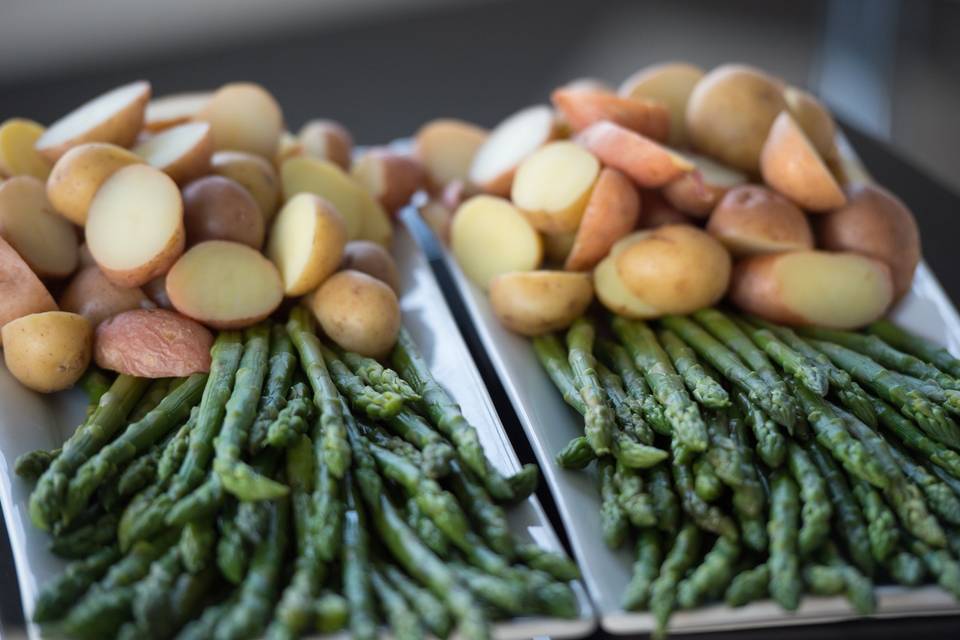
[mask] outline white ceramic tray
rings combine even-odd
[[[598,515],[600,503],[594,471],[567,471],[557,466],[553,457],[573,438],[582,434],[582,417],[567,406],[537,360],[529,340],[508,331],[494,317],[486,295],[467,279],[448,251],[443,257],[480,339],[527,434],[555,500],[591,597],[598,610],[602,629],[617,634],[648,632],[654,628],[654,619],[649,613],[624,611],[618,603],[629,580],[634,557],[631,549],[610,550],[603,544]],[[787,613],[769,600],[735,609],[719,605],[676,613],[669,624],[673,633],[715,631],[770,626],[781,626],[845,620],[857,617],[843,598],[806,597],[797,613]],[[916,333],[943,344],[954,353],[960,353],[960,318],[925,262],[920,264],[910,293],[891,314],[893,320]],[[936,586],[913,589],[892,586],[878,588],[878,616],[946,615],[960,613],[960,603]]]
[[[31,486],[13,473],[13,464],[17,456],[32,449],[58,447],[84,414],[84,397],[78,390],[46,396],[34,393],[19,385],[0,363],[0,499],[13,552],[25,617],[29,620],[39,588],[62,570],[64,564],[47,550],[48,537],[31,525],[27,511],[27,501]],[[404,294],[401,299],[404,320],[438,379],[444,384],[460,404],[466,417],[477,427],[483,447],[498,468],[507,475],[521,468],[488,393],[427,263],[416,243],[404,227],[399,227],[392,249],[401,273]],[[580,582],[574,584],[579,606],[579,617],[573,620],[533,617],[516,619],[495,624],[495,637],[506,640],[538,636],[581,637],[590,634],[596,625],[593,609]],[[559,541],[535,496],[508,511],[511,527],[547,548],[562,549]],[[39,629],[30,623],[27,630],[31,639],[40,637]]]

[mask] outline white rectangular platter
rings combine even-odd
[[[507,330],[495,319],[485,293],[468,280],[448,251],[444,259],[479,337],[529,439],[552,492],[591,597],[598,610],[601,628],[615,634],[650,632],[654,627],[653,617],[648,613],[623,611],[619,601],[631,575],[633,551],[626,547],[614,552],[604,545],[599,522],[600,499],[593,471],[567,471],[557,466],[553,458],[571,439],[582,434],[582,417],[567,406],[539,363],[528,340]],[[838,621],[857,617],[843,598],[806,597],[798,611],[790,614],[768,600],[735,609],[719,605],[676,613],[669,622],[672,633],[700,632]],[[960,318],[926,264],[920,263],[911,291],[892,313],[893,320],[916,333],[943,344],[954,353],[960,353]],[[951,596],[937,587],[910,589],[892,586],[878,588],[878,616],[902,616],[960,614],[960,604]]]
[[[57,447],[80,420],[84,411],[84,399],[78,390],[47,396],[34,393],[19,385],[0,363],[0,499],[13,552],[25,617],[29,620],[39,588],[62,571],[64,564],[47,550],[47,535],[32,527],[26,509],[31,486],[13,473],[15,458],[28,450]],[[434,374],[460,404],[467,419],[477,427],[484,450],[498,469],[507,475],[519,470],[520,465],[488,393],[423,254],[405,227],[399,226],[392,249],[401,273],[403,294],[401,300],[404,322],[420,347]],[[581,583],[573,584],[579,605],[579,616],[573,620],[533,617],[515,619],[495,624],[494,637],[506,640],[544,636],[573,638],[590,634],[596,626],[594,611]],[[523,503],[509,509],[508,514],[513,531],[551,549],[559,550],[562,546],[536,498],[532,496]],[[29,638],[41,638],[40,629],[29,623]]]

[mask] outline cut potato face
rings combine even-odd
[[[276,170],[272,164],[260,156],[246,152],[234,151],[220,151],[214,153],[211,159],[211,172],[235,181],[245,188],[256,201],[263,215],[266,222],[270,221],[276,213],[280,198],[280,181]]]
[[[567,86],[554,91],[550,99],[573,131],[577,132],[599,121],[610,121],[657,141],[664,142],[668,141],[670,126],[670,113],[666,106],[658,102],[621,96],[609,91]]]
[[[776,119],[764,144],[761,157],[761,172],[766,183],[804,209],[814,212],[823,212],[843,206],[846,202],[846,197],[829,169],[801,129],[788,112],[784,111]]]
[[[747,175],[720,164],[704,156],[686,153],[682,155],[696,166],[695,170],[680,177],[664,186],[662,192],[667,201],[679,210],[698,218],[708,217],[722,197],[732,188],[747,183]]]
[[[86,103],[48,127],[36,142],[36,150],[52,163],[73,147],[87,142],[107,142],[123,147],[131,147],[143,125],[145,109],[151,94],[150,84],[145,81],[138,81],[114,89]]]
[[[534,336],[565,328],[585,312],[593,298],[593,286],[589,274],[560,271],[529,271],[501,274],[492,280],[490,286],[490,302],[495,314],[500,322],[510,330],[523,335]]]
[[[438,119],[430,122],[421,127],[415,135],[414,144],[414,153],[424,166],[429,182],[434,189],[440,189],[455,180],[467,182],[470,168],[477,151],[487,138],[487,130],[470,123],[453,119]]]
[[[832,116],[825,106],[811,94],[796,87],[787,87],[784,91],[784,98],[791,114],[797,122],[822,158],[828,163],[834,163],[838,158],[839,154],[836,143],[836,125]]]
[[[733,302],[742,309],[774,322],[798,325],[812,325],[843,329],[854,329],[880,318],[888,309],[893,299],[894,289],[889,267],[880,261],[853,253],[832,253],[820,251],[799,251],[774,255],[752,257],[738,263],[732,282],[730,295]]]
[[[610,122],[602,121],[590,126],[578,135],[577,141],[600,160],[602,164],[620,170],[631,178],[637,185],[647,188],[658,188],[694,169],[694,164],[663,146],[635,132]]]
[[[450,240],[450,231],[453,217],[453,213],[449,207],[437,200],[432,199],[419,207],[419,214],[440,241],[445,244],[449,244]]]
[[[121,312],[137,309],[152,308],[154,305],[139,287],[126,288],[117,286],[108,280],[96,266],[91,266],[77,273],[60,297],[60,309],[83,316],[96,328],[101,322]]]
[[[22,258],[4,239],[0,237],[0,307],[0,329],[9,322],[23,316],[34,313],[56,310],[57,305],[45,286],[33,272]]]
[[[69,388],[81,377],[91,361],[92,328],[89,322],[81,316],[60,311],[48,311],[24,316],[4,325],[2,330],[4,359],[8,369],[15,378],[27,387],[39,392],[48,393]]]
[[[99,367],[128,375],[149,378],[184,377],[197,373],[208,372],[211,365],[211,350],[214,339],[210,331],[200,324],[175,312],[162,309],[128,311],[115,316],[99,325],[95,333],[94,359]]]
[[[143,163],[142,159],[134,153],[112,144],[104,143],[89,143],[73,147],[56,162],[46,184],[47,196],[56,211],[75,224],[83,226],[86,222],[90,204],[101,185],[118,170],[129,165]]]
[[[0,184],[0,234],[23,258],[34,272],[41,277],[66,277],[76,269],[79,257],[77,236],[74,227],[66,220],[57,214],[47,199],[44,183],[36,178],[24,175],[9,179]]]
[[[401,314],[398,300],[393,290],[383,282],[364,273],[347,269],[338,273],[327,280],[309,299],[309,305],[326,335],[343,349],[370,357],[383,358],[396,343],[401,324]]]
[[[704,71],[697,66],[681,62],[674,62],[648,66],[636,72],[624,81],[619,89],[620,95],[630,98],[641,98],[658,101],[666,106],[670,114],[669,144],[674,147],[685,147],[688,142],[685,123],[685,114],[687,103],[694,87],[704,75]]]
[[[47,178],[51,169],[51,163],[37,152],[35,148],[36,142],[44,132],[43,126],[30,120],[19,118],[14,118],[6,121],[0,126],[0,176],[5,175],[9,176],[28,175],[43,180]]]
[[[157,132],[178,125],[186,123],[195,117],[206,105],[212,96],[212,92],[190,92],[169,95],[151,99],[146,107],[144,121],[144,130],[151,132]]]
[[[279,270],[283,281],[285,296],[300,296],[314,289],[337,270],[341,262],[347,242],[347,231],[342,217],[327,201],[313,194],[300,193],[289,200],[274,220],[266,253]]]
[[[215,150],[250,151],[272,161],[283,129],[283,117],[281,108],[272,95],[259,85],[251,83],[230,83],[217,90],[195,118],[210,123]]]
[[[281,177],[284,199],[288,200],[298,193],[312,193],[320,196],[330,202],[343,218],[348,232],[349,240],[361,237],[368,212],[379,210],[379,206],[367,192],[339,167],[331,162],[309,157],[296,157],[286,161],[281,168]]]
[[[538,268],[543,256],[542,238],[518,209],[505,199],[489,196],[475,196],[463,204],[455,213],[451,227],[451,248],[460,266],[468,278],[483,289],[487,289],[491,280],[499,274],[515,271],[528,271]]]
[[[601,172],[591,194],[564,267],[570,271],[585,271],[591,269],[605,257],[616,242],[634,229],[640,214],[640,200],[638,192],[628,178],[615,169],[605,168]]]
[[[209,172],[213,146],[210,124],[204,122],[195,122],[172,127],[152,137],[134,148],[134,152],[149,164],[165,172],[179,184],[186,182]]]
[[[91,203],[85,229],[88,248],[102,271],[115,285],[128,287],[139,286],[166,272],[183,251],[185,240],[183,205],[179,189],[170,177],[156,169],[146,165],[132,165],[119,170],[104,182]]]
[[[344,270],[353,270],[365,273],[387,284],[399,297],[401,290],[401,284],[400,275],[396,263],[391,255],[383,246],[371,241],[359,240],[347,243],[340,268]]]
[[[609,255],[598,264],[593,273],[593,282],[597,297],[604,306],[612,312],[629,318],[638,319],[654,318],[661,314],[658,310],[634,294],[626,287],[617,270],[616,261],[619,253],[644,237],[640,234],[631,234],[616,243],[611,250]]]
[[[221,176],[209,175],[193,181],[183,188],[184,221],[187,244],[191,245],[208,240],[225,240],[242,243],[259,250],[263,245],[265,234],[265,224],[259,207],[247,191],[237,183]]]
[[[504,196],[509,194],[514,173],[523,160],[555,136],[555,119],[552,109],[545,105],[536,105],[522,110],[510,116],[493,129],[484,142],[476,151],[469,172],[469,181],[481,189],[491,194]]]
[[[813,232],[804,213],[790,201],[767,188],[757,185],[743,185],[732,190],[722,199],[710,217],[706,230],[723,244],[735,256],[739,257],[799,250],[814,249]]]
[[[373,196],[387,212],[396,214],[400,208],[409,204],[411,198],[425,183],[425,171],[420,161],[413,157],[388,149],[373,149],[363,154],[352,166],[351,176]]]
[[[279,139],[275,156],[273,160],[275,166],[278,167],[282,166],[283,162],[289,158],[298,156],[306,153],[303,145],[295,135],[288,131],[284,131]]]
[[[353,139],[348,129],[338,122],[332,120],[323,119],[308,121],[299,131],[298,138],[305,154],[318,159],[331,161],[344,170],[349,170],[351,165],[353,146]]]
[[[256,250],[241,244],[217,240],[212,240],[195,245],[180,257],[166,275],[166,289],[171,302],[178,312],[216,329],[233,329],[249,326],[269,316],[283,300],[283,283],[277,267]]]
[[[513,203],[523,211],[535,228],[546,233],[568,233],[576,230],[600,170],[600,162],[589,152],[570,141],[560,141],[547,144],[526,158],[518,167],[514,179],[511,192]]]

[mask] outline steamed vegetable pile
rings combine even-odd
[[[611,549],[634,544],[637,553],[632,577],[621,601],[625,609],[651,610],[662,634],[672,612],[722,599],[731,607],[770,597],[787,611],[797,610],[803,594],[844,595],[859,614],[875,611],[874,583],[911,586],[935,582],[960,600],[960,383],[960,360],[884,320],[870,326],[868,333],[812,328],[799,330],[711,308],[687,316],[670,315],[653,324],[612,315],[602,325],[583,316],[563,336],[549,334],[533,338],[535,352],[566,403],[583,416],[584,432],[556,455],[559,467],[581,470],[594,463],[601,499],[600,521],[604,540]]]
[[[882,317],[909,289],[920,255],[919,235],[912,214],[895,196],[872,184],[837,150],[835,123],[827,110],[811,95],[755,68],[725,64],[706,73],[691,65],[675,63],[642,68],[615,92],[596,80],[580,80],[554,90],[550,105],[534,105],[511,115],[488,133],[471,125],[446,120],[429,123],[416,136],[416,148],[435,193],[421,213],[448,245],[465,275],[489,294],[495,316],[510,330],[530,336],[567,326],[596,299],[611,312],[640,320],[687,313],[729,299],[737,308],[773,322],[853,329]]]

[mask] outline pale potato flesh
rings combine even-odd
[[[138,164],[144,162],[140,157],[124,148],[108,143],[87,143],[72,148],[59,159],[54,166],[46,184],[47,197],[58,212],[73,223],[81,226],[85,224],[90,205],[97,191],[104,182],[119,169],[132,164]]]
[[[210,123],[215,150],[235,150],[251,152],[269,159],[273,159],[283,127],[283,116],[281,108],[273,96],[262,87],[252,83],[230,83],[218,89],[195,118]]]
[[[210,125],[204,122],[195,122],[172,127],[152,137],[135,148],[134,152],[151,165],[170,175],[176,181],[182,183],[207,172],[213,149]]]
[[[551,139],[554,129],[554,113],[547,105],[536,105],[522,110],[510,116],[491,131],[485,141],[477,150],[469,171],[469,180],[474,184],[497,195],[505,195],[509,192],[511,178],[518,165],[529,155]]]
[[[3,326],[2,337],[5,364],[12,375],[24,385],[36,391],[48,393],[69,388],[80,378],[88,366],[91,359],[92,343],[92,327],[86,319],[76,314],[59,311],[49,311],[24,316]]]
[[[691,64],[679,62],[648,66],[634,73],[621,84],[618,92],[625,97],[653,99],[662,103],[670,110],[670,126],[669,145],[682,148],[688,143],[685,122],[685,114],[687,102],[695,86],[704,75],[704,70]]]
[[[31,176],[23,175],[5,181],[0,186],[0,233],[40,277],[65,277],[75,270],[79,258],[77,237],[73,226],[56,212],[48,200],[43,182]]]
[[[635,295],[624,284],[617,271],[615,254],[611,251],[611,254],[602,260],[595,268],[593,274],[594,287],[598,298],[603,305],[613,313],[636,319],[653,318],[661,315],[658,310]]]
[[[560,271],[529,271],[502,274],[493,279],[490,286],[490,302],[495,314],[500,322],[510,330],[524,335],[533,336],[565,328],[585,312],[593,298],[593,286],[589,274]]]
[[[451,248],[462,270],[477,285],[485,289],[489,286],[490,280],[501,273],[533,270],[539,266],[543,253],[542,241],[538,233],[517,209],[509,201],[492,196],[475,196],[463,204],[455,213],[451,227]]]
[[[284,293],[288,296],[297,296],[305,294],[317,287],[339,267],[347,240],[347,231],[341,215],[327,202],[314,194],[300,193],[289,200],[274,219],[266,254],[279,269],[284,285]]]
[[[246,152],[236,151],[217,151],[211,158],[211,171],[216,174],[234,180],[246,189],[256,201],[263,215],[266,222],[270,221],[276,213],[280,197],[280,181],[276,170],[272,164],[260,156]]]
[[[803,130],[822,158],[829,163],[835,161],[838,155],[836,140],[836,125],[831,114],[822,103],[809,93],[796,87],[787,87],[784,92],[784,98],[791,113]]]
[[[351,169],[351,177],[364,187],[387,212],[395,213],[402,207],[408,204],[413,196],[425,183],[425,175],[424,167],[418,159],[408,154],[400,153],[390,149],[371,149],[355,161]]]
[[[144,118],[144,128],[149,131],[158,131],[187,122],[203,109],[212,96],[212,92],[190,92],[169,95],[156,98],[150,101],[147,105]]]
[[[353,139],[348,129],[338,122],[332,120],[322,119],[307,122],[299,131],[298,138],[306,155],[323,160],[329,160],[345,170],[350,168],[353,145]]]
[[[179,189],[169,176],[147,165],[132,165],[119,170],[104,182],[91,203],[86,225],[87,245],[96,261],[110,278],[112,272],[129,275],[132,282],[117,282],[129,286],[143,284],[162,272],[176,258],[184,243],[183,206]]]
[[[12,118],[0,125],[0,176],[5,175],[9,176],[28,175],[44,180],[48,177],[51,169],[51,163],[36,151],[35,144],[44,131],[44,127],[36,122],[20,118]]]
[[[415,136],[414,152],[424,165],[430,181],[435,188],[440,188],[455,180],[467,181],[470,168],[477,151],[487,138],[486,130],[467,122],[451,119],[441,119],[432,121],[421,127]]]
[[[284,162],[280,172],[284,198],[288,200],[298,193],[312,193],[320,196],[329,201],[343,218],[348,232],[349,239],[356,239],[361,235],[368,212],[376,209],[378,205],[368,193],[337,165],[331,162],[310,157],[295,157]]]
[[[562,141],[547,144],[526,158],[518,167],[514,179],[511,192],[513,203],[523,211],[537,230],[553,233],[562,233],[575,231],[579,223],[600,169],[600,163],[590,152],[571,142]]]
[[[251,325],[268,316],[278,307],[283,298],[283,284],[278,269],[259,252],[245,245],[225,241],[213,240],[198,244],[184,253],[167,274],[166,287],[171,302],[177,311],[209,326],[221,329],[239,328]]]

